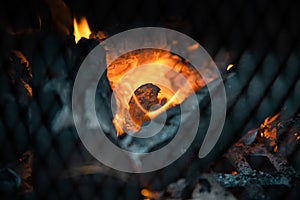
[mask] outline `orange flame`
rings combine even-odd
[[[107,76],[111,87],[114,91],[117,105],[117,111],[114,117],[113,122],[118,135],[121,135],[125,132],[138,132],[141,124],[135,123],[129,113],[130,107],[128,102],[133,99],[142,113],[144,113],[146,118],[151,119],[159,115],[166,110],[171,107],[181,103],[194,92],[205,86],[205,83],[198,72],[187,63],[187,61],[165,50],[151,49],[143,49],[131,52],[120,57],[113,61],[107,68]],[[160,103],[163,99],[167,102],[161,104],[161,107],[153,111],[149,111],[143,107],[134,93],[134,90],[143,85],[149,82],[151,76],[151,83],[160,88],[157,98]],[[198,46],[194,46],[194,45],[188,48],[194,49]],[[158,83],[160,82],[166,83],[164,86]],[[212,73],[212,80],[214,79],[214,75]],[[122,84],[118,84],[122,80]],[[131,74],[129,78],[128,74]]]
[[[148,200],[153,199],[159,199],[160,194],[157,192],[153,192],[147,189],[142,189],[141,192],[141,194],[145,197],[144,200],[147,200],[150,199]]]
[[[75,17],[73,21],[74,27],[74,32],[75,40],[76,44],[77,44],[79,40],[83,37],[85,38],[89,38],[91,34],[91,30],[90,29],[87,21],[85,17],[84,17],[78,22]]]
[[[276,128],[271,128],[273,129],[269,130],[270,129],[272,124],[280,115],[280,113],[277,113],[277,114],[273,116],[267,117],[264,121],[260,126],[261,134],[260,132],[261,137],[270,138],[271,138],[275,139],[276,137]]]

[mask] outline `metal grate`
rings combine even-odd
[[[25,1],[12,0],[0,4],[0,86],[1,90],[0,103],[0,192],[4,199],[24,198],[33,199],[140,199],[144,197],[140,192],[144,187],[152,191],[162,191],[171,184],[183,178],[189,181],[191,177],[200,177],[200,181],[191,183],[190,189],[183,191],[184,195],[175,198],[191,197],[200,198],[208,194],[197,191],[208,191],[208,185],[213,185],[210,190],[228,198],[243,198],[238,187],[227,192],[223,187],[246,186],[246,198],[268,197],[269,193],[262,185],[274,185],[272,180],[280,178],[281,185],[291,185],[290,181],[299,177],[300,163],[298,142],[288,157],[281,157],[267,149],[259,142],[251,142],[241,148],[236,143],[244,133],[260,124],[267,117],[279,111],[286,120],[300,111],[300,63],[299,40],[300,28],[298,24],[299,14],[299,2],[279,1],[235,1],[231,2],[216,0],[202,2],[194,0],[180,1],[136,1],[129,3],[125,1],[79,1],[72,2],[68,0],[42,1],[29,0]],[[82,39],[76,45],[72,33],[72,17],[86,16],[93,32],[105,31],[109,36],[134,27],[156,26],[174,29],[190,36],[200,43],[212,56],[223,74],[227,94],[228,108],[226,122],[220,139],[216,147],[206,159],[200,161],[196,156],[207,125],[207,120],[201,120],[199,133],[190,150],[180,159],[165,169],[141,175],[121,173],[110,169],[95,161],[80,142],[70,116],[71,110],[70,106],[72,85],[78,69],[85,56],[100,42],[95,39]],[[226,157],[234,160],[223,162],[233,166],[236,162],[244,165],[232,167],[237,171],[249,172],[249,175],[227,175],[221,178],[218,174],[202,174],[227,149],[234,151]],[[233,156],[239,151],[245,151],[251,157],[254,153],[267,158],[274,173],[264,172],[254,172],[247,159]],[[196,94],[201,100],[201,116],[209,116],[209,96],[205,88]],[[298,197],[294,189],[279,188],[274,199],[285,197],[292,199]],[[238,182],[234,185],[236,178],[254,175],[249,180],[259,180],[263,184],[252,184],[251,188]],[[280,163],[287,163],[293,167],[281,167]],[[229,63],[234,65],[231,70],[225,71]],[[174,190],[171,185],[168,194],[170,198]],[[108,88],[101,88],[104,93],[112,92]],[[283,172],[286,179],[281,179]],[[250,134],[250,138],[257,138]]]

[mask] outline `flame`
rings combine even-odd
[[[144,200],[147,200],[150,199],[148,200],[153,199],[159,199],[160,194],[157,192],[153,192],[147,189],[142,189],[140,193],[145,197]]]
[[[233,64],[229,64],[226,69],[228,71],[233,67],[235,66]]]
[[[278,113],[273,116],[267,117],[264,122],[263,124],[266,126],[268,126],[272,124],[277,118],[278,120],[278,118],[280,115],[280,113]]]
[[[232,171],[231,174],[235,174],[234,175],[239,173],[236,172],[238,171]]]
[[[146,197],[149,197],[151,193],[150,191],[146,189],[142,189],[141,192],[142,195]]]
[[[77,44],[79,40],[83,37],[85,38],[89,38],[90,34],[91,36],[91,31],[89,27],[88,23],[85,17],[84,17],[78,22],[75,17],[73,21],[74,27],[74,32],[75,40],[76,44]]]
[[[270,130],[272,124],[280,115],[280,113],[278,113],[273,116],[267,117],[264,121],[260,126],[261,133],[260,131],[260,133],[261,137],[270,138],[274,138],[275,140],[276,136],[276,128],[274,128]]]
[[[181,103],[194,92],[205,86],[205,83],[198,72],[188,64],[186,60],[184,60],[178,56],[164,50],[152,49],[144,49],[131,52],[120,57],[113,61],[107,68],[107,76],[111,87],[114,91],[114,95],[116,100],[117,108],[113,121],[118,136],[123,134],[125,132],[138,132],[141,126],[142,120],[137,123],[133,120],[134,116],[130,115],[130,109],[134,109],[128,104],[131,102],[142,116],[143,119],[152,119],[171,107]],[[160,90],[156,98],[157,102],[163,102],[160,108],[150,111],[141,103],[135,93],[139,87],[149,83],[149,77],[153,78],[151,84],[157,86]],[[198,47],[198,46],[193,45],[189,48],[194,49]],[[151,86],[148,85],[148,89],[140,89],[143,90],[151,90]],[[160,82],[166,83],[164,85],[158,84]],[[141,93],[142,98],[147,100],[147,97],[143,97]],[[122,84],[118,84],[121,80]]]
[[[277,141],[277,129],[274,125],[275,120],[277,120],[280,115],[280,112],[272,116],[266,118],[262,124],[260,126],[260,131],[259,129],[260,135],[261,137],[266,139],[266,140],[271,147],[273,147],[273,152],[275,152],[275,154],[278,150]]]

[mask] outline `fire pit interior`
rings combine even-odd
[[[47,0],[41,1],[29,0],[23,1],[14,0],[1,3],[0,11],[0,83],[1,92],[0,101],[1,110],[0,131],[0,199],[281,199],[300,199],[300,48],[299,3],[286,1],[237,1],[229,2],[216,0],[203,2],[194,0],[188,1],[93,1]],[[197,135],[191,145],[178,160],[160,170],[144,173],[128,173],[109,168],[94,158],[82,143],[75,127],[72,112],[72,92],[75,79],[81,64],[94,47],[108,38],[123,31],[141,27],[161,27],[176,30],[194,39],[209,53],[220,71],[226,94],[226,119],[220,138],[211,152],[204,158],[197,157],[209,125],[212,112],[209,86],[217,88],[216,77],[209,67],[200,72],[210,77],[207,83],[188,60],[167,50],[149,48],[132,51],[113,60],[109,52],[105,59],[109,65],[98,84],[95,96],[97,119],[93,120],[87,115],[87,124],[93,128],[99,121],[106,137],[116,146],[130,152],[147,153],[163,148],[174,138],[179,126],[182,113],[179,106],[195,93],[201,115]],[[158,134],[143,139],[141,128],[152,123],[163,125]],[[142,164],[139,156],[131,156],[128,161],[137,168]],[[149,74],[157,74],[155,81],[148,81]],[[181,81],[181,75],[188,81],[190,88]],[[199,46],[191,45],[187,51],[192,51]],[[126,77],[134,69],[131,78]],[[115,154],[111,154],[111,158],[118,159]]]

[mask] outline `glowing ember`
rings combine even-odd
[[[78,23],[75,17],[73,21],[74,25],[74,30],[75,42],[78,43],[78,42],[82,37],[87,38],[91,35],[91,31],[90,29],[87,21],[86,18],[82,18]]]
[[[197,71],[189,65],[186,61],[175,55],[167,51],[154,49],[144,49],[131,52],[122,56],[115,60],[113,62],[107,69],[107,76],[111,87],[114,91],[117,106],[117,110],[114,117],[113,122],[117,131],[117,135],[121,135],[125,132],[131,132],[135,133],[139,131],[142,122],[154,118],[166,110],[170,107],[181,103],[194,92],[205,86],[205,83]],[[150,107],[155,105],[156,104],[162,106],[156,110],[149,111]],[[145,88],[139,88],[142,86],[148,84]],[[164,85],[161,84],[163,81]]]
[[[145,197],[144,200],[153,199],[159,199],[160,195],[158,192],[153,192],[147,189],[142,189],[141,192],[141,194]]]
[[[152,106],[159,104],[158,95],[160,88],[152,84],[145,84],[136,90],[132,96],[132,97],[129,103],[129,108],[130,106],[129,112],[132,119],[136,124],[141,125],[145,121],[146,121],[150,120],[148,115],[147,114],[150,110]]]
[[[29,96],[32,96],[33,95],[32,88],[30,85],[23,80],[21,80],[22,83],[27,91]]]
[[[230,64],[228,65],[226,70],[228,71],[235,65],[232,64]]]
[[[297,133],[295,133],[294,135],[298,141],[299,139],[300,141],[300,135]]]
[[[276,128],[274,128],[270,130],[272,124],[280,115],[280,113],[275,114],[277,115],[271,116],[266,118],[265,120],[260,126],[261,134],[260,132],[261,137],[270,138],[274,138],[275,140],[276,136]]]
[[[29,79],[32,79],[32,69],[31,69],[29,61],[27,59],[24,54],[20,51],[16,50],[12,50],[12,51],[18,58],[19,60],[20,58],[20,63],[24,66],[26,71],[29,76]],[[32,88],[28,82],[27,82],[22,78],[20,78],[20,81],[22,85],[23,85],[27,92],[29,96],[32,96],[33,95]]]
[[[15,50],[13,50],[13,53],[20,59],[21,63],[22,64],[23,64],[28,72],[29,76],[32,78],[32,71],[30,67],[30,63],[29,62],[23,53],[19,51]]]

